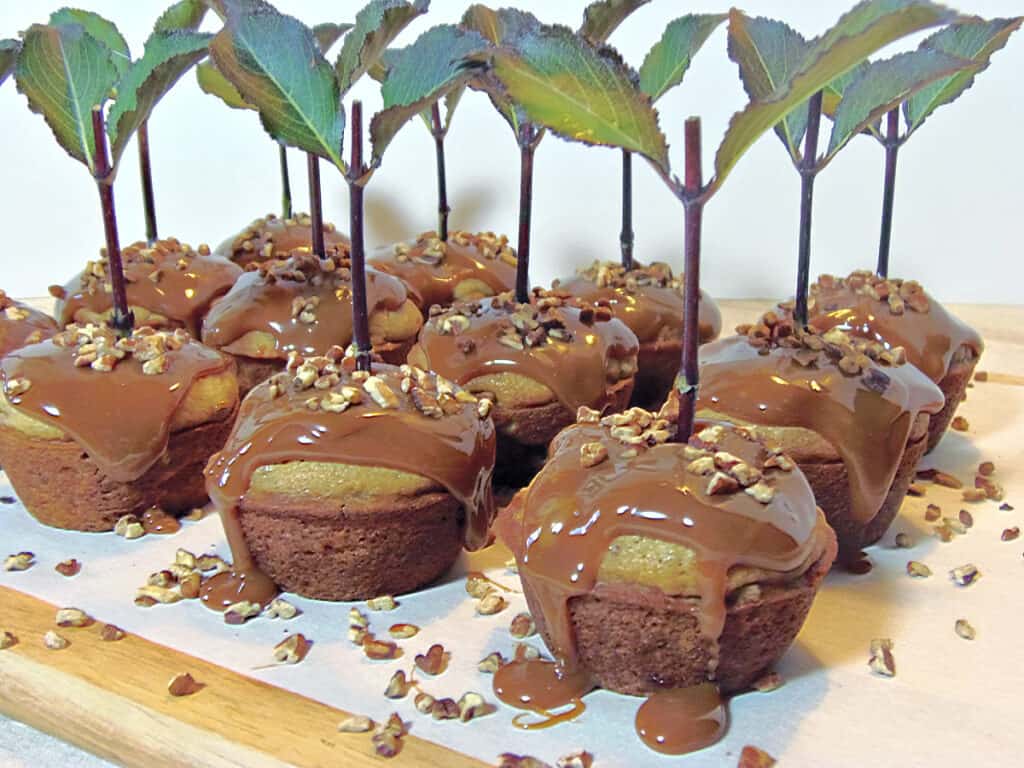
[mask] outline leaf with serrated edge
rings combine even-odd
[[[904,113],[908,126],[908,134],[914,132],[934,110],[955,100],[973,85],[975,77],[988,66],[992,55],[1004,47],[1010,35],[1021,27],[1024,17],[987,20],[976,18],[956,22],[922,41],[920,48],[937,50],[977,62],[980,67],[974,70],[967,70],[937,81],[917,93],[904,104]]]
[[[597,49],[564,27],[545,27],[520,41],[517,52],[503,47],[494,51],[492,59],[493,74],[503,86],[512,102],[520,106],[530,120],[546,127],[562,137],[587,144],[619,147],[642,155],[667,173],[668,163],[666,140],[658,125],[658,117],[647,96],[635,87],[631,71],[611,48]]]
[[[112,167],[116,168],[130,138],[142,123],[146,121],[157,103],[190,68],[206,57],[212,35],[182,30],[152,34],[147,41],[143,55],[125,74],[119,83],[117,97],[108,114],[107,131],[111,140]]]
[[[253,106],[246,101],[231,82],[217,69],[213,62],[208,60],[200,63],[196,68],[196,79],[202,91],[219,99],[230,108],[256,110]]]
[[[813,40],[805,63],[773,99],[754,101],[732,117],[715,157],[715,176],[707,193],[711,194],[719,188],[739,159],[762,134],[832,81],[884,46],[911,33],[946,22],[953,16],[953,12],[930,2],[915,2],[911,0],[866,0],[842,17],[837,24],[822,36]],[[733,9],[730,13],[730,30],[734,23],[742,23],[743,12]],[[896,5],[897,10],[887,12],[885,8]]]
[[[4,82],[11,73],[14,68],[21,45],[19,41],[11,39],[0,40],[0,86]]]
[[[608,40],[611,34],[634,12],[651,0],[595,0],[584,10],[584,19],[579,33],[592,43],[602,43]]]
[[[760,17],[751,18],[739,16],[733,20],[728,38],[728,55],[737,65],[744,88],[751,101],[770,100],[800,67],[805,61],[809,47],[803,36],[781,21]],[[774,126],[774,130],[786,148],[794,162],[799,162],[801,156],[800,143],[806,129],[807,109],[798,108],[789,113],[785,118]]]
[[[48,23],[52,26],[67,24],[78,24],[91,36],[110,50],[112,63],[116,66],[119,74],[123,75],[131,63],[131,56],[127,42],[112,22],[93,12],[78,9],[64,8],[52,13]]]
[[[870,61],[863,61],[857,66],[830,82],[823,90],[822,113],[832,119],[845,91],[854,80],[858,78],[869,65]],[[802,110],[804,114],[806,119],[806,110]]]
[[[428,107],[452,89],[463,84],[474,74],[464,66],[463,58],[487,48],[489,44],[479,33],[449,25],[441,25],[427,31],[408,47],[394,51],[393,63],[382,87],[383,110],[373,117],[370,130],[374,163],[379,165],[385,149],[406,121]]]
[[[266,7],[254,13],[238,14],[232,11],[229,3],[228,24],[211,42],[210,52],[217,69],[235,86],[245,101],[258,108],[264,129],[277,141],[326,158],[344,172],[346,168],[341,156],[344,120],[337,80],[331,67],[321,53],[310,30],[297,20]]]
[[[154,25],[154,32],[169,32],[177,30],[197,31],[203,20],[208,9],[206,3],[201,0],[181,0],[167,8]]]
[[[30,109],[42,115],[62,147],[73,157],[95,172],[94,141],[91,112],[93,107],[102,105],[117,80],[118,70],[112,61],[110,49],[87,33],[80,24],[63,24],[58,26],[33,25],[23,35],[23,46],[18,58],[14,75],[18,90],[27,97]]]
[[[976,66],[972,62],[934,50],[919,50],[899,54],[889,59],[874,62],[847,88],[836,112],[828,149],[823,165],[828,162],[852,137],[913,94],[933,81]]]
[[[649,51],[639,71],[640,89],[655,101],[672,88],[680,84],[693,58],[711,34],[728,17],[722,14],[688,14],[669,23],[662,37]]]
[[[345,94],[362,74],[366,72],[382,54],[390,43],[399,35],[412,20],[426,12],[429,6],[429,0],[415,0],[411,3],[404,0],[373,0],[357,13],[354,27],[345,38],[335,67],[341,92]]]
[[[325,53],[345,34],[352,29],[354,25],[350,24],[339,24],[328,22],[313,26],[312,32],[317,41],[321,51]]]

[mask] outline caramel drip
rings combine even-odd
[[[466,513],[465,542],[468,550],[483,547],[494,510],[491,482],[495,452],[495,437],[492,421],[478,417],[476,404],[461,405],[457,412],[434,418],[422,414],[405,395],[397,397],[393,408],[378,407],[364,394],[365,400],[340,413],[309,409],[307,401],[322,394],[319,390],[291,388],[275,398],[272,380],[256,387],[243,401],[234,429],[223,450],[212,457],[206,470],[208,493],[219,511],[234,560],[234,573],[220,575],[210,582],[203,598],[212,607],[222,607],[242,599],[265,603],[269,581],[255,567],[240,524],[239,511],[257,468],[294,461],[332,462],[388,468],[424,476],[444,487],[461,503]],[[402,376],[397,367],[375,364],[373,375],[382,379],[395,393],[400,392]],[[357,382],[342,380],[343,384],[359,387]]]
[[[680,289],[651,283],[630,288],[610,285],[602,286],[582,275],[558,281],[552,286],[555,292],[564,292],[582,301],[606,306],[636,334],[641,343],[652,342],[664,339],[681,340],[683,332],[683,301]],[[699,330],[701,343],[705,343],[718,337],[722,329],[721,313],[715,301],[705,292],[701,290],[699,306]]]
[[[435,317],[423,327],[415,350],[422,354],[428,367],[464,386],[479,376],[509,372],[520,374],[547,386],[561,403],[573,412],[582,405],[600,409],[609,402],[609,388],[605,373],[610,359],[624,360],[635,356],[638,349],[637,339],[624,323],[611,317],[584,322],[581,316],[585,310],[566,306],[549,309],[546,316],[557,320],[569,334],[569,340],[560,340],[551,336],[536,346],[510,346],[502,341],[511,324],[511,317],[520,305],[507,301],[507,295],[480,303],[478,311],[467,317],[469,327],[456,333],[442,333],[440,327],[447,315]]]
[[[588,675],[581,671],[569,672],[554,662],[540,659],[517,659],[500,667],[494,676],[493,691],[502,702],[512,707],[529,711],[539,715],[544,719],[537,721],[527,721],[519,716],[512,721],[516,726],[526,730],[547,728],[579,716],[586,708],[581,698],[595,687]],[[567,706],[571,709],[560,713],[552,712]]]
[[[682,755],[701,749],[717,742],[725,732],[728,721],[727,710],[716,686],[710,682],[691,687],[661,691],[646,699],[637,712],[635,723],[637,733],[645,744],[654,751],[670,755]]]
[[[26,392],[8,399],[20,412],[60,429],[81,446],[103,473],[115,481],[126,482],[139,478],[165,453],[172,419],[192,385],[202,377],[227,371],[232,362],[216,352],[191,340],[175,351],[166,351],[168,367],[162,374],[146,375],[141,362],[131,357],[120,360],[112,370],[103,373],[87,367],[75,367],[75,349],[58,346],[50,340],[9,353],[0,363],[5,384],[16,378],[26,379],[32,384]],[[233,403],[218,403],[217,409],[231,410]]]
[[[783,573],[800,567],[821,545],[816,526],[822,525],[803,474],[766,468],[763,481],[774,488],[773,498],[765,505],[744,492],[707,495],[708,478],[691,472],[688,446],[673,443],[629,445],[608,438],[607,429],[597,424],[579,424],[560,432],[550,447],[548,463],[527,489],[520,492],[499,519],[499,533],[516,555],[521,575],[545,621],[550,649],[569,675],[577,671],[576,651],[568,604],[573,598],[588,595],[596,588],[600,565],[611,544],[620,536],[633,535],[675,543],[693,549],[697,559],[697,600],[691,608],[711,651],[710,674],[717,663],[717,641],[725,624],[727,579],[731,567],[742,564]],[[759,468],[768,454],[761,444],[729,429],[714,450],[726,451]],[[581,463],[581,448],[599,442],[608,450],[608,457],[588,470]]]
[[[243,273],[239,266],[219,256],[202,255],[172,239],[158,241],[152,249],[142,242],[137,242],[122,250],[122,257],[129,305],[143,308],[166,318],[170,327],[183,327],[197,338],[203,317],[214,300],[225,294]],[[76,316],[82,309],[99,315],[113,308],[109,272],[105,259],[101,260],[77,275],[63,287],[63,299],[57,302],[55,313],[61,325],[87,320]],[[102,278],[93,273],[92,269],[100,273]]]
[[[806,367],[796,362],[797,349],[772,347],[763,355],[742,335],[717,341],[701,349],[701,385],[697,408],[763,426],[804,428],[815,432],[831,444],[844,463],[850,479],[851,511],[856,520],[866,523],[876,515],[891,486],[916,416],[922,412],[937,413],[944,400],[939,389],[913,366],[905,365],[871,369],[884,372],[887,383],[883,393],[867,387],[863,376],[843,374],[832,362],[817,363]]]
[[[958,349],[965,345],[980,356],[984,346],[979,334],[945,309],[941,304],[928,297],[927,311],[921,312],[908,307],[900,314],[894,314],[886,301],[878,300],[857,291],[850,283],[848,279],[827,282],[828,288],[818,282],[812,289],[814,298],[814,313],[810,321],[811,327],[823,332],[836,327],[856,337],[866,338],[893,347],[903,346],[908,360],[937,384],[945,376]]]
[[[221,243],[215,250],[216,254],[244,266],[250,263],[286,257],[295,252],[312,252],[312,234],[311,221],[308,215],[299,214],[289,219],[282,219],[270,214],[264,218],[258,219],[237,235]],[[349,239],[329,224],[325,224],[324,236],[325,246],[329,251],[338,248],[348,251],[350,244]]]
[[[441,251],[439,255],[424,252],[431,250],[432,241],[437,242],[434,233],[406,245],[408,250],[400,250],[403,246],[391,246],[377,250],[368,261],[371,266],[400,278],[407,286],[411,300],[425,312],[433,305],[449,306],[455,299],[455,288],[464,281],[471,279],[480,280],[496,294],[511,290],[514,286],[516,269],[514,253],[507,257],[495,254],[487,242],[478,235],[454,231],[446,242],[440,245]]]
[[[9,299],[0,290],[0,357],[27,344],[37,343],[51,337],[58,329],[56,321],[45,313]]]
[[[270,279],[256,270],[245,273],[225,296],[213,306],[203,323],[202,336],[205,344],[231,352],[231,344],[249,332],[262,332],[273,337],[273,347],[261,350],[261,357],[285,359],[292,350],[304,355],[324,354],[332,345],[346,346],[351,342],[353,333],[351,286],[346,269],[346,277],[340,272],[327,273],[316,285],[311,280]],[[367,268],[368,309],[371,315],[378,310],[398,310],[407,299],[406,289],[397,278]],[[296,300],[320,299],[313,311],[313,322],[305,322],[296,309]]]
[[[141,522],[146,533],[158,535],[170,535],[178,532],[181,528],[181,524],[176,517],[157,507],[153,507],[143,513]]]

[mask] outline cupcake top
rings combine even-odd
[[[48,439],[73,439],[108,476],[123,483],[140,477],[164,454],[170,433],[213,420],[231,411],[237,403],[237,385],[230,360],[193,340],[183,329],[170,331],[138,326],[129,337],[120,338],[110,328],[92,325],[78,326],[73,324],[46,341],[14,351],[0,361],[4,398],[0,405],[0,418],[12,427]]]
[[[930,297],[917,281],[883,278],[867,270],[853,272],[845,278],[822,275],[810,288],[809,307],[810,325],[820,331],[838,328],[852,335],[903,348],[909,361],[937,383],[945,376],[957,351],[964,345],[980,356],[983,349],[982,339],[975,331],[950,313],[940,304]],[[792,302],[779,306],[791,312]]]
[[[434,305],[448,306],[455,301],[468,301],[480,299],[510,290],[514,287],[517,261],[515,252],[508,244],[507,237],[488,232],[473,233],[462,231],[450,231],[448,241],[441,241],[435,231],[422,233],[414,242],[403,242],[377,250],[367,261],[371,266],[400,278],[407,286],[411,298],[425,313]]]
[[[152,247],[143,242],[137,242],[124,248],[121,255],[125,278],[128,302],[138,324],[156,327],[184,328],[197,337],[202,319],[214,300],[227,292],[242,273],[241,268],[227,260],[211,255],[208,246],[202,245],[196,250],[172,237],[157,241]],[[85,269],[62,287],[51,287],[51,292],[58,298],[55,315],[62,326],[73,322],[82,325],[92,323],[101,324],[110,317],[113,306],[111,278],[106,250],[102,249],[98,260],[87,262]]]
[[[460,303],[448,310],[432,313],[410,355],[410,361],[441,374],[474,391],[494,391],[496,404],[503,406],[524,404],[524,400],[556,399],[572,411],[583,404],[598,409],[609,403],[611,388],[634,375],[638,344],[635,335],[606,308],[571,306],[553,293],[537,292],[531,304],[519,304],[508,293],[478,302]],[[541,386],[543,392],[538,393],[508,384],[508,375],[522,377]]]
[[[37,343],[52,336],[58,329],[56,322],[47,314],[12,299],[2,290],[0,290],[0,358],[13,350],[29,344]]]
[[[576,656],[567,602],[592,591],[598,585],[639,588],[638,599],[655,587],[666,594],[699,599],[698,624],[713,651],[725,624],[726,594],[756,580],[795,577],[811,566],[828,548],[831,536],[804,477],[787,456],[768,449],[745,429],[718,424],[700,425],[687,444],[669,442],[676,426],[662,415],[636,408],[602,418],[596,410],[580,409],[577,424],[562,431],[551,444],[547,465],[499,516],[498,534],[516,555],[524,582],[539,600],[556,657],[571,671]]]
[[[296,251],[310,253],[312,248],[312,220],[308,214],[298,213],[291,217],[282,219],[271,213],[255,220],[237,235],[224,241],[216,248],[215,253],[242,266],[255,262],[286,258]],[[324,244],[329,250],[333,248],[348,251],[350,244],[348,238],[337,231],[334,223],[324,222]]]
[[[353,338],[351,270],[347,251],[334,250],[324,259],[310,253],[294,253],[290,258],[251,265],[224,297],[215,304],[204,320],[202,334],[203,342],[230,353],[256,358],[285,360],[292,351],[307,355],[323,354],[334,345],[347,346]],[[420,312],[408,299],[404,286],[397,278],[368,268],[366,272],[367,296],[371,335],[374,345],[414,338],[422,323]]]
[[[594,304],[608,307],[616,317],[626,323],[642,343],[669,340],[681,341],[683,330],[683,276],[674,276],[670,267],[662,263],[654,263],[648,266],[638,264],[631,270],[626,270],[620,263],[595,260],[590,266],[580,269],[574,277],[553,282],[552,290]],[[709,295],[701,290],[699,306],[700,342],[704,343],[717,338],[721,331],[721,316],[718,306]]]
[[[823,437],[841,458],[849,474],[853,516],[862,523],[873,519],[889,490],[916,418],[921,413],[938,413],[945,399],[936,385],[913,366],[907,364],[903,348],[885,346],[877,342],[856,338],[836,329],[822,333],[794,328],[792,322],[767,312],[760,322],[743,329],[744,333],[711,343],[701,349],[698,410],[766,427],[803,428]]]
[[[477,399],[437,374],[406,365],[398,367],[375,363],[372,373],[354,370],[353,360],[344,358],[344,350],[336,345],[325,356],[309,357],[291,355],[286,370],[256,387],[243,401],[235,426],[223,450],[214,456],[207,467],[208,491],[222,512],[236,509],[251,486],[253,475],[260,467],[298,461],[327,462],[389,468],[429,478],[448,490],[464,507],[466,514],[466,547],[474,550],[484,545],[494,510],[491,482],[495,453],[495,429],[489,417],[490,401]],[[245,540],[228,532],[237,561]]]

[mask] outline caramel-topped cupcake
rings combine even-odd
[[[59,330],[54,319],[45,313],[13,300],[4,291],[0,289],[0,358],[15,349],[42,341],[52,336]]]
[[[683,281],[681,276],[674,276],[670,267],[662,262],[644,266],[636,264],[634,269],[627,271],[620,263],[595,261],[591,265],[578,271],[575,277],[554,282],[552,288],[554,292],[571,296],[592,304],[607,307],[635,333],[640,343],[633,402],[648,407],[658,407],[668,395],[680,366],[683,326]],[[705,343],[718,337],[721,331],[721,316],[718,306],[709,295],[701,290],[699,306],[700,342]]]
[[[498,236],[491,232],[472,233],[461,231],[451,232],[447,241],[441,241],[435,231],[422,233],[414,242],[402,242],[376,251],[367,261],[371,266],[400,278],[407,286],[411,300],[415,302],[426,316],[433,305],[447,307],[457,301],[469,301],[478,300],[511,290],[515,285],[516,255],[505,236]]]
[[[283,219],[271,213],[254,221],[237,235],[224,241],[214,250],[216,254],[244,267],[251,263],[286,258],[294,252],[312,253],[312,221],[310,215],[302,213]],[[325,221],[323,229],[325,245],[328,250],[335,249],[347,252],[350,246],[349,239],[337,230],[334,224]]]
[[[152,246],[137,241],[121,251],[128,303],[138,325],[160,328],[183,328],[197,338],[203,318],[214,301],[225,294],[242,274],[241,268],[227,260],[213,255],[205,244],[195,250],[173,238],[160,239]],[[84,270],[62,287],[51,287],[51,293],[58,299],[54,314],[62,326],[72,323],[101,325],[108,321],[114,311],[109,263],[103,249],[98,260],[88,262]]]
[[[436,313],[428,320],[409,356],[410,363],[435,371],[471,391],[494,401],[493,419],[498,429],[498,471],[503,482],[524,482],[536,467],[529,459],[542,459],[548,443],[559,430],[572,422],[577,408],[583,405],[600,410],[620,410],[628,404],[633,385],[638,345],[635,335],[606,308],[579,308],[551,294],[538,293],[533,304],[518,304],[509,293],[478,302],[456,304],[451,310]]]
[[[700,416],[756,425],[757,435],[791,455],[807,477],[844,553],[851,554],[881,538],[897,513],[927,443],[929,416],[942,410],[943,397],[937,386],[914,366],[907,364],[903,350],[849,335],[835,328],[822,334],[794,328],[791,322],[769,313],[743,334],[719,340],[701,348],[698,411]]]
[[[953,315],[926,293],[917,281],[882,278],[870,271],[855,271],[845,278],[823,275],[810,287],[809,324],[822,332],[836,327],[851,335],[876,341],[888,346],[903,348],[908,360],[939,386],[945,398],[945,407],[930,418],[928,450],[934,448],[944,434],[966,392],[967,387],[984,347],[980,335]],[[791,310],[791,302],[780,305],[784,310]]]
[[[204,321],[202,335],[204,343],[235,356],[239,367],[239,378],[243,393],[283,368],[291,352],[307,355],[325,354],[334,345],[346,347],[353,339],[351,273],[348,252],[335,249],[324,259],[310,253],[295,253],[287,259],[270,261],[251,266],[228,293],[215,305]],[[402,363],[423,322],[420,311],[409,299],[403,282],[392,276],[368,268],[366,275],[370,333],[375,352],[389,363]]]
[[[372,373],[356,371],[339,346],[325,356],[306,358],[294,354],[286,370],[253,389],[242,404],[236,426],[222,451],[212,459],[207,470],[209,491],[221,514],[234,558],[234,570],[210,581],[204,598],[211,607],[222,608],[239,601],[268,602],[277,587],[303,595],[328,600],[349,600],[412,591],[436,579],[453,564],[463,546],[473,550],[485,545],[494,507],[490,486],[495,454],[494,426],[488,417],[490,406],[437,375],[411,366],[374,365]]]
[[[557,663],[517,661],[500,669],[493,684],[502,701],[524,708],[550,710],[576,700],[593,687],[652,697],[640,710],[637,723],[646,742],[660,751],[684,751],[707,744],[693,742],[692,723],[679,716],[689,699],[718,699],[710,680],[726,693],[744,689],[783,655],[801,627],[819,585],[836,555],[835,537],[816,504],[807,482],[792,460],[760,443],[745,428],[703,423],[687,444],[670,442],[676,425],[662,415],[635,408],[602,418],[598,412],[582,408],[577,422],[553,440],[547,465],[498,517],[497,534],[514,552],[529,609]]]
[[[191,339],[183,329],[171,331],[140,327],[123,339],[106,327],[72,325],[46,341],[13,351],[0,361],[4,395],[0,402],[0,460],[25,507],[42,522],[58,527],[90,531],[110,530],[121,516],[141,513],[155,506],[171,512],[188,510],[207,501],[202,471],[210,455],[220,447],[229,432],[238,403],[237,382],[231,360]]]

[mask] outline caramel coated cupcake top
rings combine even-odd
[[[13,350],[29,344],[37,343],[51,336],[59,330],[55,320],[47,314],[12,299],[2,290],[0,290],[0,358]]]
[[[287,218],[281,218],[271,213],[252,222],[237,235],[224,241],[216,248],[215,253],[242,266],[256,262],[286,258],[294,252],[312,253],[312,219],[307,213],[297,213]],[[349,239],[337,230],[334,224],[325,221],[324,226],[325,247],[329,250],[334,249],[348,251],[350,244]]]

